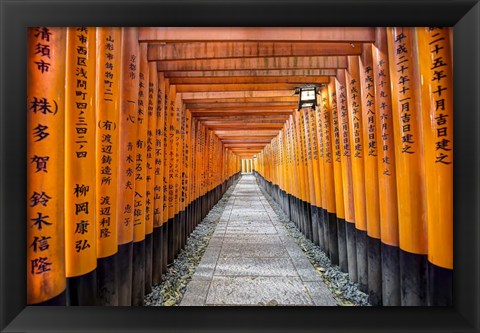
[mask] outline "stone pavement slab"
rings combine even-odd
[[[220,219],[200,263],[187,287],[180,306],[191,306],[206,305],[210,306],[229,305],[302,305],[335,306],[336,302],[333,296],[296,242],[288,236],[286,230],[260,190],[253,175],[243,175],[230,198],[229,202]]]

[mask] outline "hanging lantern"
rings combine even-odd
[[[295,88],[295,94],[300,96],[299,97],[298,108],[297,112],[298,111],[303,108],[309,108],[314,110],[316,108],[317,104],[317,100],[318,88],[320,87],[312,84],[311,85],[307,85],[300,87]]]

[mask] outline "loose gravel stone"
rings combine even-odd
[[[228,189],[224,195],[195,229],[187,240],[185,248],[180,253],[173,263],[169,265],[167,271],[162,278],[162,283],[152,288],[152,292],[146,295],[144,299],[145,306],[176,306],[180,304],[187,286],[204,254],[210,239],[225,208],[229,199],[235,188],[237,181]]]
[[[349,280],[348,273],[341,272],[337,265],[332,265],[330,260],[326,254],[316,245],[305,237],[296,226],[294,222],[290,221],[288,217],[282,209],[264,189],[259,185],[261,191],[279,218],[280,222],[284,225],[287,230],[288,235],[291,236],[305,253],[309,260],[330,290],[340,306],[370,306],[368,299],[368,295],[358,289],[358,284]]]

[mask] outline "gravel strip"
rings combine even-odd
[[[167,272],[163,275],[161,284],[154,286],[152,292],[146,295],[144,301],[144,306],[175,306],[179,305],[186,290],[187,284],[191,279],[206,249],[212,235],[229,199],[235,188],[238,181],[238,179],[226,192],[216,205],[210,211],[206,217],[198,225],[187,240],[185,248],[180,253],[173,263],[169,265]]]
[[[261,191],[287,230],[288,235],[293,238],[300,247],[305,253],[318,274],[321,276],[324,282],[330,290],[340,306],[370,306],[368,299],[368,295],[358,289],[358,284],[349,280],[348,273],[341,272],[337,265],[332,265],[330,260],[324,252],[316,245],[305,237],[296,226],[294,222],[290,221],[288,217],[282,209],[259,184]]]

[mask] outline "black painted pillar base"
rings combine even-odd
[[[339,256],[338,241],[337,222],[337,218],[335,213],[332,213],[328,212],[328,224],[329,247],[330,259],[332,264],[334,265],[338,265],[339,263]]]
[[[339,267],[342,272],[348,272],[348,261],[347,254],[346,231],[346,223],[345,219],[337,217],[337,237],[338,241]]]
[[[65,289],[63,292],[62,292],[58,295],[50,299],[39,303],[33,304],[28,304],[28,306],[63,306],[67,305],[67,293]]]
[[[160,225],[160,227],[154,227],[152,237],[153,242],[152,261],[152,284],[156,286],[161,283],[162,279],[162,270],[163,248],[163,229]]]
[[[366,231],[361,231],[363,230],[356,229],[356,239],[357,261],[358,278],[359,290],[368,293],[368,254],[367,250],[368,244]]]
[[[453,306],[453,270],[437,266],[429,262],[428,265],[428,306]]]
[[[149,233],[151,234],[146,234],[145,239],[145,282],[144,286],[145,288],[144,290],[145,294],[151,293],[152,289],[152,275],[153,253],[153,233]]]
[[[174,234],[175,230],[174,225],[174,220],[175,219],[171,218],[166,223],[168,227],[167,229],[168,234],[167,251],[168,257],[167,264],[169,264],[173,262],[174,258]]]
[[[303,212],[305,223],[305,232],[306,238],[312,241],[313,240],[312,229],[312,224],[311,211],[310,207],[311,207],[309,203],[305,201],[303,201],[302,204]]]
[[[143,306],[144,299],[145,285],[145,241],[144,240],[133,243],[133,264],[132,287],[132,298],[131,302],[132,306]]]
[[[367,240],[368,248],[367,246],[368,256],[367,262],[368,264],[368,289],[369,301],[371,305],[377,306],[382,305],[382,279],[381,256],[381,241],[378,239],[368,236],[367,235]]]
[[[67,278],[67,305],[74,306],[93,306],[97,305],[96,300],[97,282],[96,269],[86,274],[76,277]]]
[[[312,240],[315,245],[319,245],[319,236],[318,231],[319,233],[319,228],[318,221],[319,223],[318,210],[319,208],[313,205],[311,207],[312,233]]]
[[[322,211],[323,219],[323,233],[324,245],[325,249],[324,252],[328,255],[326,256],[330,257],[330,248],[329,229],[329,215],[327,209],[323,209]]]
[[[118,306],[118,281],[117,258],[117,254],[115,254],[110,256],[102,258],[97,258],[97,300],[96,305],[103,306]]]
[[[401,306],[400,295],[400,281],[399,248],[396,246],[392,246],[382,243],[381,244],[381,250],[382,272],[382,302],[383,306]]]
[[[161,229],[162,227],[161,235],[162,233],[162,264],[161,269],[162,275],[166,273],[167,272],[168,260],[168,253],[169,253],[168,249],[169,239],[168,230],[169,228],[167,223],[163,223]]]
[[[132,271],[133,249],[133,243],[129,242],[118,246],[117,260],[118,272],[118,306],[131,306],[132,290]]]
[[[346,220],[345,227],[346,225],[346,240],[347,248],[348,268],[348,272],[351,282],[358,282],[357,262],[356,239],[356,231],[355,224]]]
[[[427,257],[426,255],[410,253],[400,249],[400,275],[401,297],[401,306],[423,306],[427,305]]]

